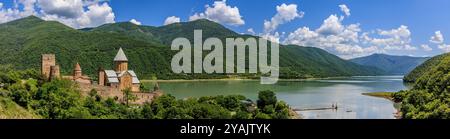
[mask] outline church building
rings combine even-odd
[[[115,70],[105,70],[101,68],[99,70],[99,80],[98,82],[100,86],[108,86],[119,89],[119,90],[123,90],[127,88],[130,88],[132,92],[140,92],[140,82],[136,74],[133,70],[128,70],[128,60],[122,48],[120,48],[114,59]]]

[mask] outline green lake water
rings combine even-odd
[[[331,107],[331,105],[337,103],[339,108],[335,110],[305,111],[298,112],[306,119],[393,119],[396,111],[391,101],[381,98],[366,96],[362,95],[362,93],[387,91],[392,92],[407,89],[406,85],[402,81],[403,76],[361,76],[359,77],[352,77],[325,79],[302,81],[281,81],[274,85],[263,85],[258,81],[197,81],[175,82],[161,82],[160,87],[165,93],[170,94],[178,98],[209,96],[226,95],[238,94],[243,95],[253,100],[257,100],[258,91],[265,90],[272,90],[276,92],[278,99],[286,102],[291,106],[297,108],[316,108]]]

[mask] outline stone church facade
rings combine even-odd
[[[140,92],[140,83],[139,79],[136,74],[133,70],[128,70],[128,60],[125,54],[122,49],[123,48],[120,48],[114,59],[115,69],[113,70],[105,70],[101,68],[99,70],[99,78],[98,82],[100,86],[109,86],[114,88],[118,88],[119,90],[123,90],[127,88],[130,88],[132,92]]]

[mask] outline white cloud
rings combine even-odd
[[[410,41],[411,43],[411,33],[407,26],[403,25],[400,26],[400,27],[396,29],[386,30],[382,30],[378,29],[377,35],[381,37],[375,38],[374,36],[373,38],[368,36],[369,35],[363,36],[364,43],[366,43],[377,46],[384,47],[385,50],[417,50],[417,47],[411,46]]]
[[[442,50],[447,53],[448,52],[450,52],[450,45],[444,44],[440,44],[439,46],[438,44],[438,48]]]
[[[249,28],[248,30],[247,28],[247,32],[251,34],[251,35],[255,35],[256,33],[253,28]]]
[[[14,2],[14,6],[11,8],[0,8],[0,23],[8,22],[17,19],[33,15],[40,17],[45,20],[58,21],[71,27],[76,28],[95,27],[107,23],[115,23],[115,16],[111,8],[107,2],[102,2],[102,0],[19,0]],[[38,12],[37,9],[41,9]]]
[[[295,31],[289,34],[286,40],[285,39],[285,43],[294,44],[296,44],[302,46],[311,46],[315,45],[317,37],[319,36],[319,34],[313,31],[312,31],[307,27],[301,27],[303,28],[299,28]]]
[[[3,2],[0,7],[0,23],[3,23],[8,22],[14,20],[32,15],[35,15],[36,13],[34,9],[35,7],[36,0],[18,0],[14,1],[14,7],[10,8],[5,8]],[[22,7],[22,9],[19,9],[19,7]]]
[[[94,27],[107,23],[114,23],[115,21],[115,15],[112,10],[112,8],[107,4],[109,3],[102,3],[104,4],[97,3],[99,4],[95,4],[88,6],[88,10],[85,12],[81,18],[82,19],[78,19],[80,27]]]
[[[164,25],[167,25],[175,23],[179,23],[180,22],[180,18],[175,16],[169,16],[171,17],[167,17],[164,23]]]
[[[344,12],[347,17],[351,15],[350,10],[345,4],[343,4],[339,5],[339,6],[342,12]]]
[[[411,34],[411,33],[407,26],[403,25],[402,24],[399,28],[386,31],[387,30],[379,30],[379,34],[381,35],[394,37],[399,38],[409,38]]]
[[[193,15],[189,17],[189,21],[191,21],[199,19],[206,19],[225,24],[237,26],[246,24],[245,23],[245,22],[240,14],[239,9],[236,7],[232,7],[226,4],[226,0],[222,0],[224,1],[215,1],[213,5],[211,7],[210,5],[206,5],[206,10],[202,13],[196,13]]]
[[[265,39],[273,42],[280,43],[280,37],[284,34],[280,35],[279,32],[274,32],[276,33],[270,34],[271,33],[262,34],[259,36]]]
[[[444,38],[440,31],[436,31],[434,35],[434,36],[431,37],[430,40],[431,43],[440,44],[442,44],[444,42]]]
[[[289,22],[297,18],[301,18],[304,16],[304,12],[298,12],[297,5],[295,4],[291,4],[287,5],[283,3],[282,5],[276,7],[277,13],[272,17],[270,21],[265,20],[264,23],[264,31],[267,33],[274,31],[278,28],[279,25]]]
[[[270,21],[265,20],[264,23],[264,33],[259,34],[262,38],[273,41],[279,43],[280,43],[280,38],[285,35],[284,31],[281,35],[277,32],[273,32],[281,25],[287,23],[297,18],[301,18],[304,16],[304,12],[300,11],[298,11],[297,7],[299,7],[295,4],[290,4],[288,5],[284,3],[276,7],[277,13],[272,17]]]
[[[80,0],[38,0],[38,4],[44,14],[55,15],[66,18],[77,18],[83,15],[84,11],[83,6],[83,2]]]
[[[288,37],[283,42],[286,44],[296,44],[302,46],[310,46],[324,49],[345,59],[369,55],[375,53],[385,53],[391,51],[404,50],[413,51],[419,49],[410,44],[411,40],[411,33],[407,26],[402,25],[398,28],[389,30],[381,30],[369,32],[362,32],[359,24],[352,24],[346,25],[342,24],[343,18],[339,18],[335,15],[331,15],[323,21],[323,23],[319,28],[312,30],[308,27],[302,27],[293,32],[289,33]]]
[[[432,51],[433,50],[429,45],[423,44],[422,46],[421,44],[421,48],[425,51]]]
[[[289,44],[294,44],[302,46],[308,46],[321,48],[326,50],[343,58],[351,58],[360,56],[364,56],[372,53],[384,51],[377,46],[363,47],[360,45],[359,34],[361,31],[359,24],[342,25],[341,20],[336,15],[332,15],[327,18],[319,28],[315,30],[311,30],[309,27],[305,27],[299,28],[295,31],[289,34],[287,38],[283,42]]]
[[[335,15],[330,15],[328,18],[323,21],[323,24],[315,31],[322,35],[336,35],[343,31],[344,30],[344,26],[342,24],[340,19]]]
[[[136,25],[141,25],[143,24],[135,19],[131,19],[130,22]]]

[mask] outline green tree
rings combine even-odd
[[[264,108],[268,105],[272,105],[273,108],[277,102],[277,99],[274,92],[269,90],[265,90],[267,91],[263,91],[259,92],[258,97],[257,104],[258,108]]]
[[[146,103],[142,106],[142,110],[141,113],[144,119],[153,119],[154,117],[154,116],[151,105],[150,103]]]
[[[91,92],[90,90],[89,95],[90,97],[95,99],[95,101],[101,101],[101,97],[98,93],[96,89],[91,89]]]
[[[234,114],[233,119],[251,119],[251,116],[252,114],[246,111],[238,110],[240,111],[237,111],[235,115]]]
[[[87,108],[82,106],[84,102],[77,88],[73,82],[69,80],[53,80],[50,82],[46,83],[42,86],[34,97],[35,100],[30,103],[31,107],[39,114],[46,118],[55,119],[68,119],[77,118],[75,119],[89,117],[88,115]]]
[[[271,119],[271,116],[262,112],[257,112],[255,116],[255,119]]]
[[[123,90],[123,99],[128,107],[129,105],[130,100],[132,102],[134,102],[136,99],[137,101],[137,96],[136,96],[132,93],[131,88],[127,88]]]

